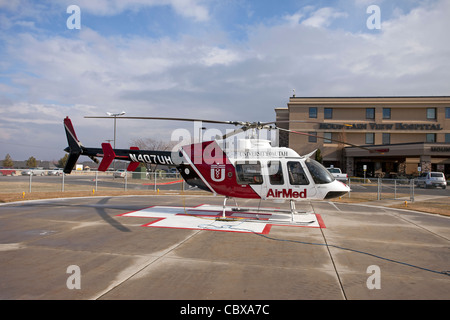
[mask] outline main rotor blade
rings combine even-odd
[[[261,125],[267,125],[281,123],[314,123],[312,124],[324,123],[319,121],[303,120],[278,120],[274,121],[261,123]]]
[[[195,122],[197,121],[199,122],[221,124],[242,125],[244,124],[244,122],[234,121],[225,121],[213,120],[201,119],[187,118],[165,117],[147,117],[125,116],[120,116],[116,117],[108,116],[86,116],[83,118],[93,118],[110,119],[114,118],[121,119],[132,119],[137,120],[135,119],[146,120],[160,120],[181,121]]]
[[[243,132],[247,131],[249,129],[246,127],[243,127],[239,128],[234,130],[234,131],[227,133],[226,134],[222,136],[222,140],[226,140],[227,138],[240,133]]]
[[[292,133],[297,134],[315,137],[320,139],[327,140],[335,142],[340,143],[347,145],[365,150],[371,152],[369,153],[374,153],[376,152],[382,154],[385,152],[381,152],[375,149],[371,149],[361,146],[346,142],[334,139],[324,137],[308,133],[291,130],[288,129],[278,128],[280,130]]]

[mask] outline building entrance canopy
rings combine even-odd
[[[345,149],[347,174],[356,176],[361,175],[363,169],[363,165],[366,165],[367,171],[374,176],[411,175],[415,175],[420,172],[440,171],[450,175],[450,144],[428,143],[404,143],[406,144],[374,145],[364,147],[374,150],[374,154],[356,147],[346,147]]]

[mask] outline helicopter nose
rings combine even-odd
[[[324,199],[330,199],[339,197],[344,195],[349,192],[350,192],[350,187],[347,185],[339,181],[335,180],[330,185],[329,190],[325,196]]]

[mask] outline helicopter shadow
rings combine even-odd
[[[103,206],[96,206],[99,205],[104,205],[108,203],[108,201],[112,198],[108,197],[104,198],[97,202],[97,204],[95,207],[95,209],[97,213],[103,220],[116,229],[122,232],[131,232],[131,230],[123,225],[107,213],[105,209],[107,207]]]

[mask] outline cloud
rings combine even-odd
[[[321,27],[328,27],[334,20],[338,18],[347,17],[347,14],[334,9],[330,7],[324,7],[326,8],[321,8],[311,14],[309,18],[306,19],[301,22],[304,26],[320,28]]]
[[[316,28],[327,24],[321,18],[333,15],[332,11],[324,10],[319,14],[319,10],[314,11],[309,18],[296,25],[287,22],[276,26],[259,26],[252,31],[249,47],[263,56],[267,66],[272,63],[277,65],[279,78],[297,87],[297,95],[337,96],[342,95],[352,96],[359,95],[447,95],[449,75],[442,78],[443,70],[449,71],[449,64],[446,58],[450,45],[444,33],[450,28],[450,22],[446,17],[450,12],[450,5],[445,0],[429,6],[419,7],[404,15],[383,21],[381,32],[350,32],[343,30],[331,30],[327,28]],[[313,23],[304,23],[313,18],[322,17]],[[435,81],[429,82],[433,74],[439,74]]]
[[[202,4],[203,0],[98,0],[94,1],[88,0],[78,0],[76,3],[80,8],[82,12],[86,12],[94,15],[103,16],[109,16],[118,15],[126,11],[136,11],[142,8],[158,6],[171,6],[175,12],[181,16],[200,22],[208,21],[210,19],[209,12],[206,6]],[[61,1],[66,6],[73,4],[73,0],[65,0],[63,1],[57,0],[61,5]]]

